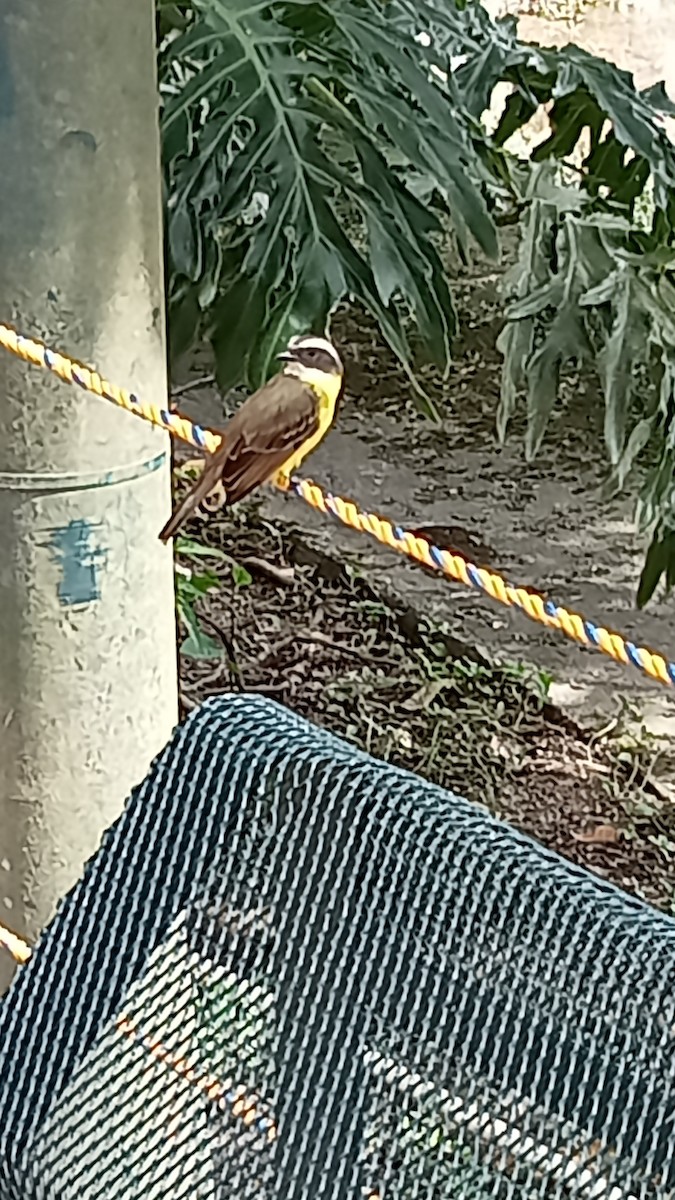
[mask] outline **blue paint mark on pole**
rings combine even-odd
[[[79,518],[51,531],[50,544],[52,559],[61,567],[61,579],[58,589],[58,594],[61,604],[68,607],[90,603],[100,598],[99,569],[104,568],[107,561],[107,551],[95,541],[94,532],[102,527]]]

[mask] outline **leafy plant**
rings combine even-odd
[[[208,567],[199,571],[178,561],[176,567],[176,606],[179,619],[187,631],[187,636],[179,647],[185,656],[200,658],[221,658],[223,653],[222,644],[207,633],[200,622],[196,609],[197,601],[220,587],[219,576]],[[248,586],[252,581],[250,573],[241,565],[224,552],[216,548],[206,546],[186,537],[178,537],[176,549],[178,557],[190,559],[209,558],[230,563],[234,582],[238,586]]]
[[[275,354],[291,332],[324,325],[333,306],[346,295],[356,298],[375,315],[388,342],[403,363],[410,364],[411,352],[404,316],[411,312],[428,353],[444,372],[448,369],[455,317],[443,266],[434,238],[443,231],[438,213],[448,214],[463,238],[467,230],[488,253],[495,254],[498,245],[481,186],[485,173],[463,114],[457,112],[451,96],[429,79],[426,63],[394,16],[398,6],[375,0],[284,0],[194,0],[191,6],[162,5],[166,28],[176,21],[175,36],[165,36],[160,53],[163,142],[168,211],[169,291],[172,348],[178,354],[203,332],[213,341],[220,385],[259,384],[270,372]],[[414,181],[432,187],[434,204],[424,203],[415,196]]]
[[[537,454],[552,411],[560,396],[560,375],[568,363],[586,361],[597,369],[605,404],[604,439],[616,486],[622,487],[639,454],[648,446],[653,462],[645,472],[637,510],[639,528],[655,531],[638,590],[638,604],[647,602],[663,574],[669,587],[675,579],[675,507],[673,503],[675,439],[675,288],[671,272],[675,264],[675,247],[664,244],[636,252],[634,226],[619,212],[600,212],[586,192],[556,185],[550,170],[538,170],[530,179],[518,262],[507,277],[507,322],[498,342],[505,359],[498,424],[503,435],[520,393],[525,392],[528,418],[526,448],[530,458]]]
[[[673,349],[675,284],[675,150],[662,127],[662,115],[675,115],[675,109],[661,83],[639,94],[629,74],[573,45],[557,50],[536,48],[518,41],[514,19],[493,23],[480,4],[470,4],[463,13],[439,0],[428,0],[434,12],[426,53],[431,67],[447,73],[447,89],[476,117],[486,108],[494,85],[505,80],[513,87],[492,142],[502,148],[543,103],[548,105],[551,135],[533,151],[528,168],[510,166],[508,179],[519,195],[521,234],[518,261],[506,280],[507,323],[499,342],[504,361],[498,428],[502,438],[521,394],[526,395],[528,456],[536,455],[560,392],[560,375],[570,363],[585,361],[598,370],[605,402],[604,438],[615,484],[621,488],[638,454],[648,446],[653,463],[646,472],[638,506],[638,527],[653,534],[638,591],[638,604],[646,603],[662,576],[669,588],[675,581],[675,362]],[[453,54],[463,58],[455,73],[446,70]]]
[[[509,166],[510,185],[519,195],[521,234],[518,262],[506,280],[507,323],[498,344],[505,358],[497,428],[503,438],[521,393],[527,398],[527,455],[536,455],[554,407],[560,398],[560,374],[570,362],[586,361],[598,370],[605,400],[605,442],[616,486],[622,487],[637,456],[648,446],[654,463],[646,474],[638,505],[638,527],[653,534],[638,590],[638,604],[646,604],[662,576],[668,588],[675,583],[675,424],[673,350],[675,283],[675,150],[664,131],[661,118],[675,111],[661,84],[637,93],[630,75],[572,45],[556,51],[520,43],[512,18],[494,24],[480,4],[470,4],[460,16],[454,6],[430,0],[434,13],[427,51],[430,67],[441,74],[445,63],[448,89],[476,118],[487,106],[494,85],[504,80],[513,88],[494,136],[493,145],[502,148],[543,103],[549,107],[551,135],[534,150],[528,168]],[[454,74],[446,69],[453,54],[464,59]]]
[[[640,589],[640,603],[648,598],[662,574],[675,581],[675,511],[673,507],[671,318],[675,237],[675,153],[661,125],[662,114],[675,112],[661,85],[639,94],[628,74],[574,46],[545,50],[520,41],[513,18],[494,21],[476,0],[196,0],[181,4],[158,0],[159,61],[166,196],[170,331],[174,357],[205,335],[213,343],[220,386],[258,385],[271,371],[275,353],[292,332],[324,326],[334,305],[349,296],[367,307],[414,383],[413,350],[421,350],[447,372],[456,320],[442,255],[443,240],[451,229],[461,254],[474,242],[491,255],[497,251],[496,224],[515,212],[522,220],[521,256],[509,280],[507,326],[500,343],[505,360],[498,424],[503,436],[522,392],[527,397],[528,453],[535,454],[559,395],[560,375],[571,361],[586,360],[600,371],[606,406],[605,441],[617,486],[648,441],[657,463],[641,492],[640,525],[654,534]],[[549,110],[551,132],[526,168],[505,151],[510,139],[543,103]],[[495,133],[489,138],[479,120],[500,81],[513,89]],[[562,178],[540,170],[540,166],[566,163]]]

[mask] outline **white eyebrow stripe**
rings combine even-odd
[[[339,366],[340,364],[340,358],[335,348],[329,340],[318,336],[308,335],[298,335],[290,339],[288,346],[288,350],[295,350],[303,348],[320,350],[330,355]]]

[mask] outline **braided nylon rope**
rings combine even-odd
[[[504,605],[517,608],[531,619],[583,645],[597,649],[617,662],[634,666],[664,685],[675,686],[675,663],[649,648],[639,646],[623,636],[524,588],[511,585],[502,576],[432,544],[380,516],[363,512],[352,502],[328,493],[313,481],[292,479],[291,490],[308,504],[324,514],[330,514],[348,527],[368,534],[383,544],[467,586],[481,591]],[[50,370],[60,378],[114,403],[200,449],[212,454],[222,442],[220,436],[158,406],[147,404],[127,390],[111,384],[96,372],[17,333],[8,326],[0,324],[0,345],[26,361]]]
[[[500,575],[475,565],[461,556],[442,549],[377,515],[361,511],[351,502],[327,493],[312,481],[295,479],[291,481],[291,489],[309,504],[324,513],[330,514],[349,527],[368,534],[387,546],[441,572],[456,581],[484,592],[493,599],[507,606],[518,608],[534,621],[561,632],[579,643],[596,648],[619,662],[636,666],[652,677],[667,685],[675,685],[675,664],[656,652],[636,645],[619,634],[602,627],[540,595],[511,585]]]
[[[110,401],[139,417],[202,450],[212,453],[219,447],[221,439],[218,435],[158,406],[141,401],[134,393],[111,383],[95,371],[58,352],[51,350],[42,343],[19,334],[9,326],[0,323],[0,345],[28,363],[45,368],[65,382],[76,385],[93,394]]]
[[[47,927],[0,1008],[0,1200],[440,1200],[671,1200],[675,1190],[675,923],[559,857],[460,798],[366,755],[266,699],[239,695],[208,701],[177,729]]]

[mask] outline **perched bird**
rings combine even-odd
[[[243,498],[263,482],[273,481],[286,488],[292,474],[306,457],[320,442],[333,424],[342,389],[344,369],[338,352],[327,339],[309,334],[293,337],[279,358],[283,363],[282,370],[246,399],[222,432],[222,443],[215,453],[207,457],[202,475],[175,510],[159,536],[164,543],[174,536],[187,518],[211,492],[221,485],[227,505]]]

